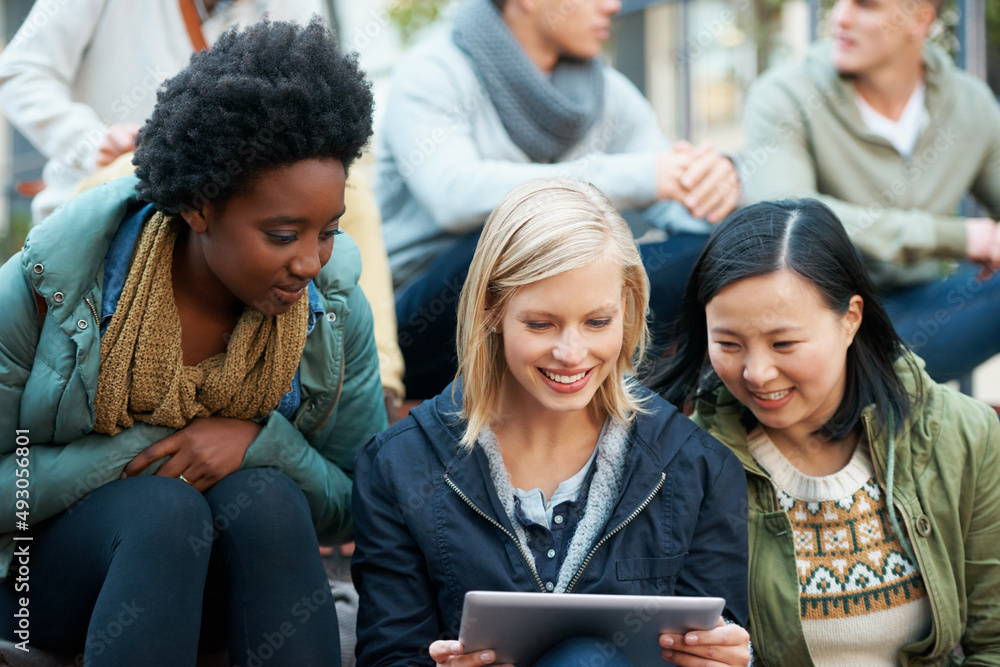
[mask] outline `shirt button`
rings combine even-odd
[[[561,515],[556,515],[553,520],[556,524],[562,524],[565,518]]]
[[[332,323],[336,321],[336,313],[332,312],[326,314],[326,319],[330,322]]]
[[[54,302],[58,303],[62,303],[63,302],[65,297],[63,292],[56,292],[53,294],[53,298]]]
[[[550,581],[545,583],[545,587],[546,591],[550,592],[554,590],[554,586],[553,582]]]
[[[82,330],[83,330],[87,329],[88,325],[87,321],[83,319],[82,319],[78,321],[77,326]]]
[[[556,553],[553,548],[547,551],[547,556],[550,560],[551,559],[555,557]]]
[[[44,269],[44,266],[40,263],[36,263],[33,267],[33,271],[35,274],[39,274],[43,273]]]

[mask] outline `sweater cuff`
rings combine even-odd
[[[591,182],[607,196],[619,210],[641,210],[656,202],[656,153],[589,154],[571,162],[548,165],[540,165],[538,176],[567,177]]]
[[[966,218],[959,218],[944,216],[935,216],[934,223],[938,252],[938,256],[956,258],[965,258],[967,249],[967,236],[964,222]]]
[[[301,435],[298,431],[282,414],[272,410],[267,416],[262,429],[251,443],[247,450],[240,469],[271,467],[286,474],[291,465],[304,453],[294,451],[294,444],[301,439]]]

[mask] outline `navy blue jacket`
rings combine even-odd
[[[465,425],[456,421],[449,388],[364,445],[356,460],[353,506],[356,547],[351,573],[360,595],[357,652],[359,666],[433,664],[426,649],[433,640],[457,637],[465,591],[474,590],[545,592],[540,580],[522,551],[490,478],[486,456],[478,446],[470,454],[457,448]],[[632,428],[620,496],[596,544],[567,593],[715,596],[726,598],[726,616],[744,627],[747,622],[747,486],[741,464],[728,449],[658,396],[649,395],[651,414],[638,416]]]

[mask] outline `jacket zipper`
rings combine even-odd
[[[645,500],[620,524],[603,537],[602,539],[595,544],[568,585],[566,589],[565,593],[570,593],[598,549],[611,537],[621,530],[646,508],[665,483],[665,473],[661,471],[659,481],[652,491],[648,494]]]
[[[344,340],[345,330],[342,330],[340,338],[340,369],[338,385],[335,396],[325,416],[312,428],[305,434],[311,435],[317,432],[330,417],[340,398],[344,381],[345,360],[344,356]]]
[[[767,483],[767,487],[771,489],[772,492],[770,496],[772,503],[772,507],[768,508],[768,512],[778,511],[781,509],[777,497],[777,490],[772,479],[766,475],[751,469],[744,465],[745,472],[759,478]],[[760,642],[758,638],[754,645],[758,656],[766,655],[764,648],[765,645]],[[800,599],[800,589],[796,593],[797,599]],[[787,531],[780,534],[785,535]],[[808,654],[808,648],[806,650]]]
[[[471,501],[451,480],[446,472],[444,479],[451,489],[468,505],[477,513],[503,532],[515,545],[525,564],[531,572],[535,580],[540,592],[546,592],[545,588],[538,574],[517,538],[501,524],[490,516]]]
[[[89,298],[85,298],[86,303],[90,309],[95,321],[95,325],[99,326],[100,324],[98,314],[95,308],[91,302]]]
[[[913,549],[921,575],[925,575],[926,571],[917,546],[914,532],[909,517],[895,497],[893,503],[903,518]],[[931,609],[935,632],[935,641],[932,649],[932,653],[936,651],[941,640],[941,631],[939,615],[930,587],[925,584]],[[862,418],[865,426],[870,448],[874,446],[869,417],[865,414]],[[887,493],[885,484],[879,477],[878,467],[874,463],[876,457],[872,456],[874,471],[883,493]],[[900,536],[901,541],[907,536]]]

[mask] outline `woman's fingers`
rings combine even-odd
[[[684,653],[675,650],[665,649],[661,653],[663,659],[671,662],[680,667],[730,667],[732,663],[724,662]]]
[[[723,646],[707,645],[705,646],[682,646],[671,649],[662,649],[661,653],[664,659],[672,662],[681,667],[744,667],[749,663],[750,655],[747,646]]]
[[[659,638],[663,657],[681,667],[713,667],[730,666],[745,667],[750,660],[749,645],[749,635],[745,629],[737,625],[727,625],[720,619],[716,628],[706,631],[693,631],[683,634],[664,634]]]
[[[488,650],[464,653],[464,648],[460,642],[439,640],[432,643],[429,650],[431,656],[435,663],[446,665],[450,667],[477,667],[492,664],[495,659],[494,651]]]
[[[174,455],[180,448],[180,439],[176,437],[177,432],[150,445],[132,459],[125,467],[121,477],[129,477],[138,475],[150,465],[156,461],[166,457]]]

